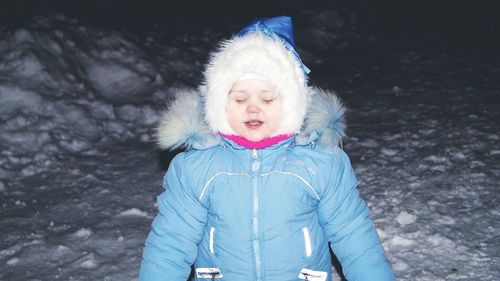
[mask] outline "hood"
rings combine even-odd
[[[211,53],[204,72],[204,82],[200,91],[203,95],[207,123],[213,132],[231,135],[235,133],[229,125],[225,110],[228,93],[235,82],[250,77],[256,77],[269,83],[282,98],[283,110],[283,121],[280,128],[276,131],[276,135],[287,134],[295,134],[300,131],[310,100],[308,93],[307,76],[300,58],[293,48],[292,23],[290,17],[278,17],[270,19],[257,20],[241,30],[239,34],[227,40],[222,41],[217,49]],[[282,32],[284,28],[289,32]]]
[[[222,140],[220,136],[211,129],[206,119],[202,95],[196,89],[185,89],[179,91],[166,109],[156,130],[157,143],[161,148],[170,150],[178,148],[191,149],[206,149],[220,144]],[[297,145],[309,145],[313,143],[325,149],[330,150],[341,145],[342,138],[345,136],[345,128],[344,117],[345,109],[338,98],[333,92],[314,87],[309,87],[310,105],[306,113],[301,130],[297,135],[295,141]]]

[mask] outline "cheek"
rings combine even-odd
[[[227,105],[225,110],[228,117],[228,118],[232,119],[236,119],[240,118],[242,114],[242,110],[240,106],[233,104],[231,104],[231,103]]]
[[[283,108],[282,104],[277,104],[275,107],[274,105],[272,109],[271,107],[271,111],[270,113],[273,119],[273,120],[277,121],[274,123],[281,123],[281,121],[283,118]]]
[[[267,122],[266,122],[269,129],[273,130],[277,130],[281,126],[282,120],[283,118],[282,113],[279,108],[276,108],[272,107],[274,108],[269,108],[265,118]]]

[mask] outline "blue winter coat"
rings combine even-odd
[[[191,124],[182,131],[164,133],[182,135],[175,143],[166,141],[165,146],[174,147],[182,143],[188,147],[188,151],[178,154],[172,161],[163,180],[164,191],[158,198],[159,213],[153,222],[151,232],[147,238],[139,277],[139,281],[187,281],[193,263],[195,280],[268,281],[309,280],[330,280],[331,262],[329,244],[341,263],[346,278],[351,281],[376,281],[395,280],[393,272],[385,256],[375,229],[368,215],[368,208],[357,192],[357,182],[347,154],[337,146],[343,133],[342,115],[344,111],[334,96],[315,89],[313,104],[305,122],[304,130],[301,134],[267,148],[259,150],[250,150],[199,129],[202,116],[189,115],[186,122]],[[196,115],[201,111],[194,105],[200,103],[195,93],[186,93],[175,101],[166,116],[163,130],[175,130],[167,124],[181,118],[176,114],[187,108]]]

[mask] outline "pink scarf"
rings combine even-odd
[[[287,139],[291,137],[293,135],[291,134],[283,134],[272,137],[267,138],[260,141],[251,141],[243,137],[236,135],[229,135],[220,133],[221,136],[234,142],[237,144],[250,149],[260,149],[268,147]]]

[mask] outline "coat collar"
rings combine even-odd
[[[294,146],[295,144],[295,135],[293,135],[289,137],[271,145],[257,150],[273,150],[282,147],[287,147]],[[224,147],[231,147],[235,149],[242,150],[252,150],[249,148],[245,147],[230,139],[226,138],[222,136],[220,145]]]

